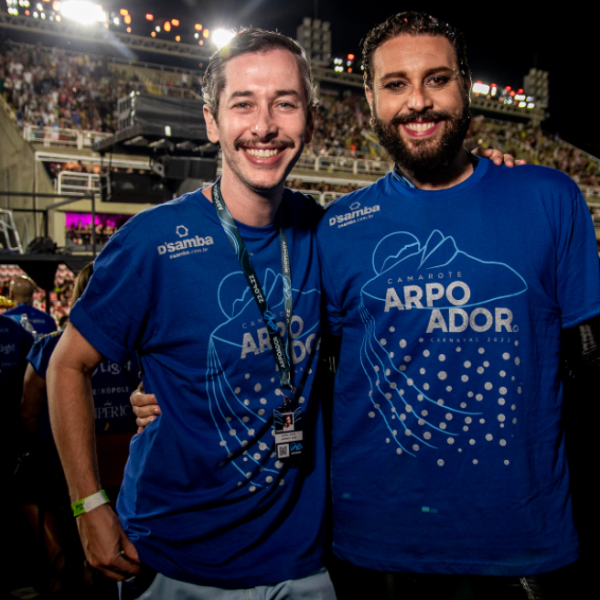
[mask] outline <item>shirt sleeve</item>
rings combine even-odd
[[[561,312],[562,328],[573,327],[588,319],[600,314],[600,265],[594,229],[589,209],[581,193],[579,191],[572,202],[564,204],[565,208],[561,218],[559,233],[557,279],[557,297]]]
[[[94,273],[84,293],[72,309],[70,315],[70,320],[85,339],[101,354],[120,364],[126,362],[136,349],[140,347],[149,311],[149,300],[151,292],[146,288],[153,283],[151,277],[144,277],[143,271],[144,265],[143,257],[135,258],[134,253],[127,245],[127,237],[115,235],[110,241],[94,263]]]
[[[60,338],[60,335],[47,335],[36,341],[31,348],[27,356],[27,360],[31,365],[38,376],[46,380],[46,374],[49,362],[53,352]]]

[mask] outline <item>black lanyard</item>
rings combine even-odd
[[[291,380],[290,358],[291,354],[291,325],[293,310],[290,257],[286,233],[280,216],[279,224],[282,271],[283,292],[285,311],[285,330],[287,334],[286,344],[280,335],[275,316],[270,309],[265,295],[259,281],[243,239],[222,197],[219,178],[212,187],[212,201],[223,228],[236,253],[241,268],[246,278],[248,285],[266,325],[277,367],[280,373],[280,384],[285,393],[285,404],[288,404],[294,391]]]

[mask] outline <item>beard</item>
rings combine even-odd
[[[401,171],[413,176],[420,181],[427,181],[437,177],[440,173],[444,171],[456,157],[462,148],[471,119],[469,104],[465,101],[460,116],[453,116],[449,113],[444,111],[427,111],[418,114],[398,115],[388,122],[379,119],[375,113],[371,123],[381,145],[385,149]],[[425,120],[446,121],[445,131],[439,141],[427,139],[412,139],[408,142],[404,140],[398,129],[401,124],[414,122],[419,120]]]

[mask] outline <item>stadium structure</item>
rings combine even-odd
[[[149,14],[140,17],[146,27],[132,30],[132,16],[124,9],[114,14],[100,13],[85,26],[61,13],[58,2],[7,0],[0,13],[0,278],[3,284],[22,268],[49,294],[50,302],[42,302],[48,310],[68,312],[52,290],[96,255],[113,232],[133,214],[214,180],[220,169],[218,149],[207,140],[202,114],[201,77],[220,33],[198,23],[184,27],[175,19],[159,21]],[[298,28],[299,41],[308,44],[320,103],[314,139],[288,178],[288,186],[308,193],[324,205],[343,194],[373,182],[393,168],[371,130],[360,67],[352,54],[340,59],[332,56],[330,25],[306,18]],[[471,89],[473,117],[467,147],[495,147],[529,161],[561,169],[577,181],[587,200],[600,238],[600,161],[558,137],[544,133],[543,123],[548,100],[548,74],[534,69],[525,77],[522,89],[477,81]]]

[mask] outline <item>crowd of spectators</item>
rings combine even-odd
[[[580,186],[589,187],[600,187],[600,162],[592,158],[584,152],[563,141],[558,135],[551,135],[544,132],[541,127],[528,124],[503,121],[477,116],[471,122],[468,138],[471,147],[480,146],[485,148],[492,147],[500,149],[504,152],[509,152],[517,157],[526,159],[529,163],[547,166],[563,171],[575,180]]]

